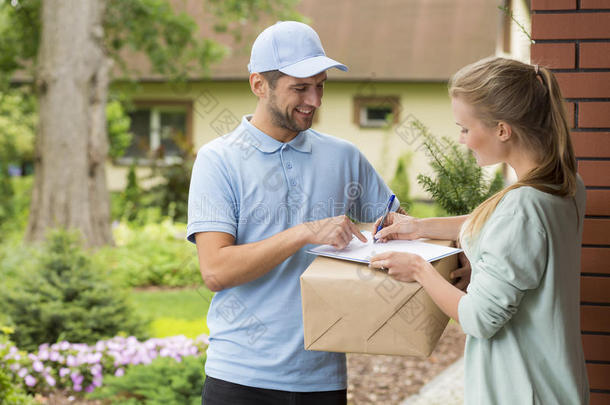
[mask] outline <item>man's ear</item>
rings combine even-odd
[[[253,93],[259,98],[263,98],[266,96],[268,87],[267,81],[263,77],[263,76],[258,73],[251,73],[249,77],[250,86]]]
[[[506,142],[511,139],[512,133],[512,129],[510,125],[505,122],[501,121],[498,124],[497,133],[498,139],[502,142]]]

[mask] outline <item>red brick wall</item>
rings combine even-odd
[[[555,72],[567,102],[572,126],[572,137],[578,161],[579,171],[587,187],[587,205],[583,237],[581,276],[581,330],[590,383],[592,405],[610,404],[610,0],[532,0],[532,37],[536,43],[532,45],[531,56],[532,62],[550,67]]]

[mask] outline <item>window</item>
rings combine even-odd
[[[191,103],[174,102],[168,103],[136,103],[136,109],[129,114],[131,121],[130,131],[133,135],[132,141],[123,158],[119,159],[119,163],[129,164],[135,161],[142,164],[150,164],[154,158],[169,163],[180,160],[186,145],[190,144],[191,138],[191,116]]]
[[[399,114],[400,110],[399,97],[395,96],[387,96],[383,97],[354,97],[354,123],[359,126],[365,128],[378,128],[386,126],[390,124],[395,124],[399,122]]]

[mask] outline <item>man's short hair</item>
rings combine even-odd
[[[260,73],[264,78],[267,82],[272,90],[275,89],[278,79],[286,75],[278,70],[269,70],[271,71],[260,72]]]

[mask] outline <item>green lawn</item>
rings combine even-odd
[[[147,318],[152,320],[150,331],[152,337],[163,337],[183,334],[188,337],[193,338],[203,333],[210,334],[206,322],[206,317],[213,293],[203,286],[199,288],[143,291],[134,290],[132,296],[137,312]]]

